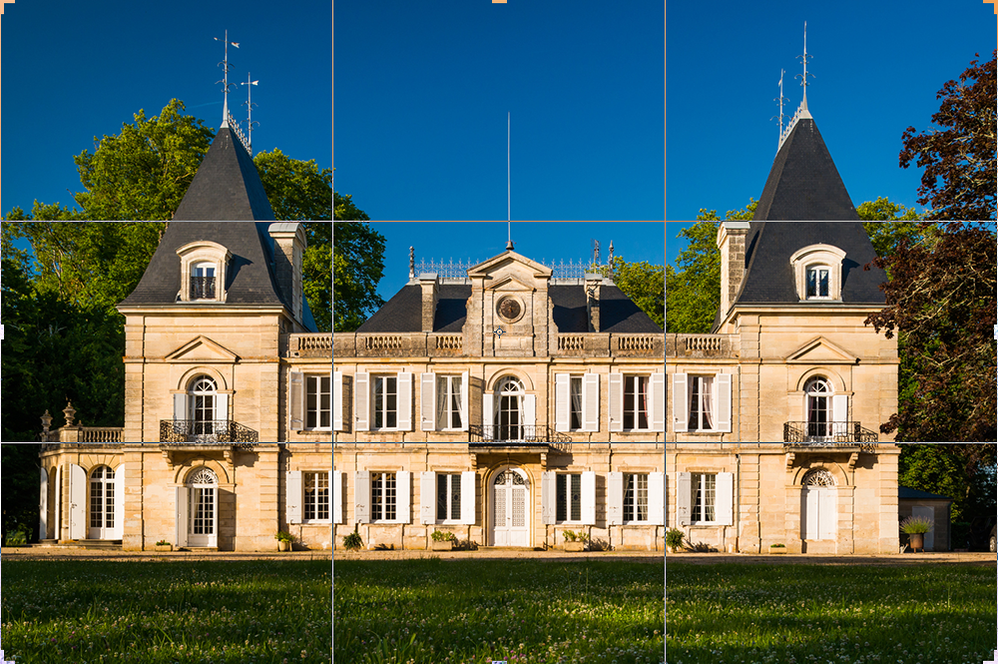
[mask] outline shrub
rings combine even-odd
[[[920,516],[912,516],[903,520],[900,525],[901,531],[907,534],[923,534],[929,532],[933,526],[932,522],[929,518]]]
[[[289,532],[285,531],[280,531],[275,535],[275,539],[280,541],[293,542],[293,536]]]
[[[7,535],[6,544],[7,546],[16,547],[27,546],[27,536],[24,530],[20,529]]]
[[[564,530],[562,534],[566,542],[575,542],[577,541],[586,542],[590,540],[590,535],[581,530],[577,532],[569,530]]]
[[[443,532],[438,530],[434,530],[431,534],[431,539],[434,541],[451,541],[458,542],[457,538],[455,534],[451,532]]]
[[[344,537],[343,543],[346,550],[359,550],[363,545],[362,539],[358,532],[356,531]]]
[[[679,548],[683,546],[685,535],[681,530],[673,528],[667,531],[665,537],[666,545],[674,552]]]
[[[164,539],[163,540],[157,541],[156,544],[158,546],[168,545],[171,543]]]
[[[777,543],[770,545],[770,548],[786,548],[786,545],[782,543]]]

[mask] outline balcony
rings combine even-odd
[[[852,447],[865,444],[875,443],[879,441],[879,434],[872,430],[862,427],[859,422],[836,422],[820,423],[798,422],[786,422],[784,426],[784,434],[783,438],[786,448],[821,448]]]
[[[548,427],[529,425],[507,426],[483,425],[469,425],[469,442],[474,443],[567,443],[571,442],[571,438]]]
[[[666,334],[666,357],[679,359],[688,358],[692,359],[735,358],[739,356],[738,335],[714,334],[670,334]]]
[[[159,442],[165,443],[258,443],[258,432],[231,420],[161,420]]]
[[[216,298],[215,291],[215,276],[191,276],[190,300],[197,300],[204,299],[213,300]]]

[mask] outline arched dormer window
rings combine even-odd
[[[790,260],[794,273],[797,296],[802,301],[841,301],[842,279],[842,266],[846,253],[837,247],[824,244],[815,244],[803,248],[794,253]]]
[[[227,294],[225,290],[227,269],[231,253],[222,245],[209,241],[198,241],[182,246],[176,251],[181,261],[181,281],[178,302],[225,302]]]

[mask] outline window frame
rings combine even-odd
[[[717,383],[714,379],[714,375],[698,374],[688,374],[688,386],[691,396],[696,389],[698,407],[695,411],[690,397],[691,404],[688,415],[687,426],[687,432],[717,432]],[[705,396],[709,400],[710,410],[713,417],[709,427],[701,426],[704,412],[703,404]],[[708,391],[703,389],[704,381],[709,381]],[[697,415],[697,420],[695,424],[693,419],[694,411]]]
[[[370,431],[392,431],[399,430],[399,379],[398,374],[370,374],[370,400],[369,405]],[[394,392],[387,393],[382,386],[387,384],[387,381],[394,381]],[[388,401],[386,394],[394,395],[394,408],[389,408]],[[388,425],[387,422],[390,415],[395,417],[395,425]],[[378,409],[379,387],[381,388],[382,407]],[[382,425],[378,425],[379,416],[382,420]]]
[[[398,473],[393,471],[382,472],[378,471],[370,471],[370,492],[369,523],[398,523]]]
[[[462,390],[467,390],[462,374],[434,374],[436,381],[436,401],[435,408],[440,411],[440,400],[444,400],[444,412],[448,425],[452,424],[455,413],[460,421],[457,426],[441,426],[440,422],[436,421],[436,430],[450,432],[466,430],[466,415],[463,411],[464,398]],[[455,378],[460,388],[455,395],[453,388]],[[455,407],[453,402],[454,398],[458,399]]]
[[[651,431],[652,415],[650,408],[650,392],[651,376],[643,374],[624,374],[622,384],[623,397],[622,412],[622,421],[623,431],[637,431],[642,432]],[[644,408],[642,412],[639,405],[640,389],[643,382],[644,388]],[[632,398],[633,407],[629,413],[628,409],[628,397]],[[645,420],[645,426],[639,426],[642,415]],[[633,386],[633,390],[628,389],[629,382]],[[628,427],[629,417],[632,426]]]
[[[569,374],[569,403],[568,401],[569,412],[568,431],[583,431],[585,424],[584,420],[585,410],[583,389],[584,374]],[[575,410],[576,394],[578,398],[579,409]]]
[[[191,301],[217,301],[217,280],[218,266],[214,261],[199,260],[191,263],[189,281],[189,293]],[[194,279],[206,278],[211,280],[204,283],[210,287],[210,295],[201,296],[197,296]],[[210,270],[211,274],[196,274],[200,270],[206,272]]]
[[[462,523],[462,499],[464,488],[461,478],[462,472],[451,473],[443,472],[436,472],[434,480],[435,497],[434,504],[434,523],[442,525],[458,525]],[[441,502],[440,489],[442,485],[445,489],[444,500],[444,517],[440,516]],[[455,495],[455,477],[457,493]],[[456,517],[454,513],[455,507],[457,511]]]
[[[831,266],[823,264],[811,264],[806,267],[805,274],[805,296],[807,300],[831,300],[831,280],[833,270]],[[812,295],[812,275],[814,275],[814,292]],[[821,279],[824,274],[824,280]],[[824,289],[824,293],[820,292]]]
[[[794,274],[796,293],[800,302],[842,301],[843,263],[846,252],[835,246],[824,244],[815,244],[801,248],[790,257],[790,261]],[[809,295],[809,275],[816,270],[828,269],[827,295]]]
[[[304,374],[305,385],[303,411],[304,418],[303,423],[303,430],[312,431],[332,431],[333,423],[333,377],[328,374]],[[327,396],[328,409],[322,408],[322,396]],[[328,381],[328,391],[322,391],[322,380]],[[315,409],[310,409],[310,399],[314,396],[316,404]],[[328,425],[321,425],[323,415],[328,416]],[[316,422],[316,426],[308,426],[313,416]],[[316,390],[312,391],[313,379],[315,379]]]
[[[555,476],[555,524],[583,524],[582,473],[573,473],[557,472]],[[565,518],[558,518],[563,514]],[[577,486],[572,486],[577,482]],[[578,517],[573,516],[577,513]]]
[[[206,303],[215,302],[224,303],[227,297],[226,284],[228,264],[231,258],[231,254],[227,248],[215,242],[203,240],[199,240],[185,245],[175,250],[181,261],[181,283],[177,298],[177,303]],[[194,297],[192,284],[196,268],[214,268],[214,296],[209,298],[201,297]]]
[[[690,525],[714,525],[718,523],[717,518],[718,507],[717,502],[717,491],[718,473],[696,472],[690,472],[690,494],[689,498],[690,512]],[[697,513],[698,501],[698,495],[703,495],[704,499],[700,504],[700,514]],[[707,519],[708,509],[712,513],[713,519]],[[710,481],[710,487],[706,486],[708,477]]]
[[[302,510],[301,515],[303,524],[316,523],[323,524],[332,522],[332,508],[330,478],[330,471],[302,471],[302,493],[301,500]],[[313,480],[314,486],[310,492],[309,479]],[[313,510],[314,516],[309,517],[309,508]],[[314,498],[310,502],[309,494],[314,493]],[[323,507],[325,511],[326,517],[321,516]],[[324,484],[319,483],[324,479]]]
[[[623,491],[621,511],[621,522],[625,525],[646,525],[650,524],[649,473],[623,473]],[[642,495],[643,490],[643,499],[644,518],[641,519]],[[643,487],[639,485],[643,477]],[[630,493],[632,502],[627,499]]]

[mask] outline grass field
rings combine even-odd
[[[663,651],[663,569],[661,565],[612,561],[559,563],[516,559],[341,561],[335,562],[334,653],[336,664],[367,663],[429,664],[484,663],[499,659],[514,663],[659,664]]]
[[[994,566],[927,565],[914,567],[803,565],[704,565],[668,563],[668,628],[667,651],[669,664],[777,664],[895,664],[970,664],[992,659],[996,641],[996,574]]]
[[[63,561],[3,561],[2,638],[6,658],[21,664],[89,663],[94,662],[149,664],[329,662],[331,649],[331,578],[329,561],[161,562]]]

